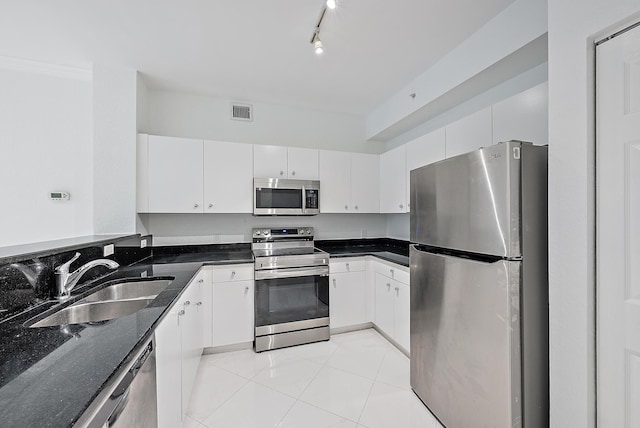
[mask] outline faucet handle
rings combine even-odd
[[[55,272],[60,272],[60,273],[64,272],[68,273],[71,264],[80,257],[81,253],[77,252],[75,254],[70,260],[55,268]]]

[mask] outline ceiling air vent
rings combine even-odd
[[[232,112],[231,118],[235,120],[249,121],[253,121],[252,106],[251,104],[231,103],[231,114]]]

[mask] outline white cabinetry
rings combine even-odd
[[[253,278],[254,268],[252,264],[217,266],[213,268],[213,294],[212,329],[211,346],[222,346],[250,342],[254,341],[254,282]]]
[[[253,195],[252,190],[253,166],[253,146],[249,144],[209,141],[204,141],[204,213],[253,213]]]
[[[374,154],[354,153],[350,153],[350,160],[351,196],[351,204],[355,212],[364,213],[380,213],[380,203],[379,182],[380,178],[379,167],[379,156]]]
[[[537,145],[544,145],[548,143],[548,84],[546,82],[493,105],[492,111],[493,121],[493,144],[511,140],[529,141]]]
[[[319,154],[319,175],[321,183],[320,202],[320,209],[322,213],[379,213],[379,164],[378,155],[321,150]]]
[[[282,146],[254,145],[254,159],[253,176],[259,178],[285,178],[307,180],[317,180],[319,175],[318,166],[318,150],[314,149],[295,148]]]
[[[406,147],[403,145],[380,155],[380,213],[406,213]]]
[[[195,379],[201,354],[203,349],[203,331],[207,310],[203,304],[203,293],[208,276],[208,272],[203,269],[198,274],[190,283],[182,295],[159,325],[155,331],[156,351],[156,382],[158,402],[158,427],[178,427],[182,425]]]
[[[406,144],[406,164],[407,168],[406,187],[407,194],[406,198],[407,212],[410,212],[410,171],[417,168],[445,159],[445,128],[441,128],[416,139]]]
[[[492,129],[492,119],[491,106],[470,115],[451,124],[446,127],[446,156],[447,158],[472,151],[482,147],[486,147],[493,144]]]
[[[202,140],[155,136],[151,135],[148,138],[148,212],[165,213],[203,213],[203,144]]]
[[[386,264],[378,262],[372,263],[375,274],[375,314],[374,321],[377,327],[409,353],[410,347],[410,329],[409,325],[410,313],[409,274],[408,269],[397,265],[392,267]]]
[[[330,261],[330,328],[336,328],[359,325],[367,322],[367,292],[366,281],[365,262],[363,258],[349,258],[338,261]]]

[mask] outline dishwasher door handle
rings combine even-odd
[[[112,414],[108,418],[106,426],[109,427],[113,427],[116,423],[118,419],[129,403],[129,398],[130,388],[127,388],[125,392],[121,396],[121,397],[116,406]]]

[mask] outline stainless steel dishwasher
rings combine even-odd
[[[156,362],[154,341],[149,341],[117,385],[88,425],[91,428],[129,428],[133,427],[140,428],[157,428]]]

